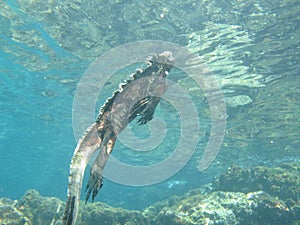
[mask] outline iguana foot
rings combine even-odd
[[[86,204],[89,198],[91,193],[92,193],[92,202],[94,202],[94,199],[100,189],[103,185],[103,179],[102,172],[100,173],[97,171],[92,171],[91,170],[90,175],[85,191],[86,192],[87,192],[86,196],[86,200],[85,202]]]

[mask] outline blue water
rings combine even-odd
[[[120,185],[107,180],[96,199],[112,205],[138,209],[143,208],[156,201],[164,199],[174,194],[182,194],[193,188],[211,181],[233,163],[243,166],[270,165],[286,161],[299,161],[299,109],[300,86],[299,71],[300,40],[299,1],[269,1],[238,4],[239,1],[213,1],[212,5],[199,1],[175,2],[158,1],[153,5],[147,1],[122,1],[118,4],[100,3],[93,1],[73,3],[54,1],[49,6],[41,1],[33,1],[28,5],[22,1],[7,1],[0,2],[0,172],[0,197],[18,199],[29,189],[35,189],[45,196],[55,196],[65,200],[70,161],[76,144],[72,128],[72,105],[77,84],[89,65],[99,56],[112,48],[128,42],[149,39],[169,41],[189,47],[201,55],[223,85],[222,89],[226,98],[232,98],[239,95],[248,96],[253,102],[240,102],[236,107],[227,102],[228,123],[224,141],[217,159],[206,173],[199,173],[197,166],[207,142],[210,130],[209,110],[204,94],[190,93],[199,111],[200,122],[203,129],[194,155],[187,165],[174,176],[164,182],[145,187],[135,187]],[[166,105],[160,104],[157,113],[167,121],[171,117],[176,119],[169,121],[171,129],[162,148],[167,150],[163,154],[171,154],[172,144],[170,138],[180,136],[180,129],[176,112]],[[128,67],[122,75],[112,80],[104,93],[98,100],[100,106],[113,90],[117,89],[119,81],[127,79],[130,73]],[[133,157],[128,149],[121,143],[117,143],[115,157]],[[172,79],[186,87],[191,85],[184,75],[175,73]],[[139,160],[156,159],[157,152]],[[232,42],[234,38],[240,39],[240,43]],[[129,9],[134,6],[134,14]],[[98,29],[103,36],[99,37]],[[138,14],[141,21],[137,21]],[[87,173],[84,181],[86,185]]]

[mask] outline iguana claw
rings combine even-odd
[[[103,185],[103,176],[97,172],[93,172],[95,173],[90,173],[90,176],[85,190],[86,194],[86,197],[85,202],[86,204],[89,198],[91,193],[92,193],[92,202],[94,202],[94,199],[98,193],[98,192]]]

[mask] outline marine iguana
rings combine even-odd
[[[152,119],[155,110],[162,96],[167,89],[166,80],[165,78],[171,69],[174,63],[173,55],[170,51],[166,51],[159,54],[155,54],[147,58],[147,62],[148,66],[144,69],[139,69],[131,76],[132,78],[121,84],[119,90],[115,91],[112,96],[108,99],[102,107],[96,121],[88,128],[83,136],[78,142],[71,162],[66,206],[63,218],[63,225],[75,225],[77,216],[83,177],[85,169],[93,154],[99,149],[101,150],[97,156],[90,170],[90,176],[86,188],[86,203],[92,193],[92,203],[103,183],[103,170],[115,144],[118,134],[132,121],[139,116],[138,124],[145,124]]]

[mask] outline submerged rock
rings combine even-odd
[[[77,224],[88,225],[102,224],[105,225],[122,225],[120,224],[129,225],[149,225],[147,218],[143,216],[141,212],[139,211],[128,210],[119,208],[114,208],[102,203],[98,202],[99,203],[88,204],[85,206],[80,207],[79,212],[78,220]]]
[[[19,201],[15,201],[4,199],[0,199],[0,225],[43,225],[47,224],[56,225],[62,225],[62,220],[64,206],[64,202],[57,198],[51,197],[42,197],[36,190],[28,190],[25,194]],[[85,205],[82,202],[79,212],[78,220],[76,224],[79,225],[92,225],[96,224],[119,225],[123,224],[130,225],[148,225],[149,223],[147,218],[142,215],[143,212],[111,207],[105,204],[99,202]]]
[[[16,207],[15,206],[16,202],[9,199],[3,198],[1,199],[0,200],[0,224],[3,225],[32,225],[31,221]]]
[[[247,193],[253,191],[262,190],[274,196],[278,196],[280,199],[284,200],[291,199],[296,202],[300,201],[300,163],[283,163],[279,167],[275,167],[269,168],[260,166],[247,169],[235,166],[230,167],[227,172],[219,177],[216,182],[217,187],[216,188],[217,190],[226,191],[235,191]]]
[[[85,205],[81,202],[77,225],[92,225],[96,224],[119,225],[204,225],[251,225],[264,224],[269,225],[294,224],[298,224],[300,220],[299,176],[300,168],[300,163],[291,163],[272,168],[262,167],[256,167],[248,169],[236,167],[232,167],[224,174],[219,177],[214,185],[210,184],[190,191],[185,196],[174,196],[161,202],[156,203],[146,208],[143,212],[118,208],[114,208],[99,202]],[[61,225],[61,220],[63,212],[64,204],[60,199],[51,197],[43,197],[37,192],[29,189],[19,201],[13,201],[5,198],[0,199],[0,225],[42,225],[46,224],[57,225]]]
[[[153,224],[157,224],[162,225],[166,224],[183,225],[202,225],[211,224],[226,225],[230,224],[232,225],[239,224],[247,225],[264,224],[291,224],[296,218],[293,216],[295,212],[289,209],[284,203],[262,191],[245,194],[240,192],[226,192],[219,191],[208,194],[192,196],[182,200],[172,207],[166,207],[159,212],[155,218]]]
[[[25,193],[25,195],[17,202],[16,206],[23,214],[27,216],[34,225],[37,224],[50,224],[54,225],[60,218],[63,212],[64,207],[63,206],[64,204],[60,199],[52,197],[42,197],[37,191],[33,190],[30,190]]]
[[[199,224],[241,224],[245,225],[268,224],[298,224],[300,217],[300,173],[300,163],[286,163],[278,167],[257,167],[246,169],[233,166],[224,174],[219,177],[211,189],[204,192],[197,190],[192,191],[183,198],[178,198],[177,202],[171,205],[166,202],[165,207],[159,205],[160,209],[156,214],[153,220],[153,224],[173,224],[177,225],[182,224],[186,225]],[[144,211],[153,215],[154,209],[150,207]]]
[[[245,95],[238,95],[236,96],[230,97],[226,97],[225,100],[228,106],[235,108],[239,106],[241,106],[249,104],[253,102],[253,101],[249,96]]]

